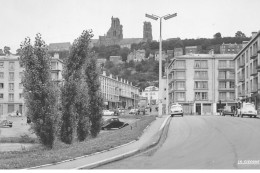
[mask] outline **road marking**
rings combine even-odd
[[[89,164],[74,168],[72,169],[81,169],[87,167],[96,166],[94,165],[99,166],[105,163],[112,162],[114,160],[115,160],[126,157],[129,155],[133,154],[139,150],[137,149],[135,150],[133,150],[129,152],[119,155],[106,159],[96,162]]]

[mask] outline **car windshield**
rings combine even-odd
[[[173,109],[177,109],[175,108],[179,109],[182,107],[179,105],[174,105],[170,107]]]
[[[253,105],[249,104],[244,106],[246,107],[244,108],[251,109],[255,109]]]

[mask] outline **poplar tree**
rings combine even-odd
[[[83,135],[78,137],[80,141],[84,140],[86,135],[88,134],[87,131],[82,132],[80,131],[88,129],[85,127],[83,122],[87,121],[86,108],[86,102],[85,104],[86,98],[86,94],[82,94],[81,89],[84,88],[82,80],[83,76],[83,67],[90,52],[89,48],[90,40],[93,36],[91,31],[83,31],[80,37],[74,41],[70,51],[69,56],[65,59],[64,64],[64,71],[63,75],[64,79],[64,84],[61,90],[62,116],[62,122],[60,136],[61,134],[61,139],[64,143],[71,144],[73,141],[77,133],[81,133]]]
[[[24,92],[25,102],[27,110],[27,117],[31,119],[32,122],[31,127],[43,145],[49,148],[52,148],[54,143],[57,124],[58,119],[57,110],[57,92],[55,87],[51,80],[51,71],[50,67],[51,61],[50,57],[47,52],[47,47],[40,34],[37,34],[35,38],[35,42],[32,46],[30,38],[26,38],[24,42],[21,45],[20,58],[20,62],[25,68],[24,74],[24,78],[22,79],[22,83],[24,87]]]

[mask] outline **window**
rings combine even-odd
[[[23,95],[22,93],[19,93],[19,98],[22,99]]]
[[[9,95],[9,101],[14,101],[14,95],[15,94],[11,93]]]
[[[195,100],[208,100],[208,93],[206,92],[195,92]]]
[[[9,70],[14,70],[14,62],[9,62]]]
[[[229,88],[235,88],[235,82],[230,81],[229,86]]]
[[[4,68],[4,62],[0,62],[0,68]]]
[[[3,79],[4,77],[4,72],[0,72],[0,79]]]
[[[208,76],[207,71],[195,71],[195,79],[208,79]]]
[[[176,95],[177,98],[175,99],[178,101],[185,101],[185,92],[177,92]]]
[[[0,89],[3,89],[4,87],[4,83],[0,83]]]
[[[226,86],[226,82],[224,82],[220,81],[219,84],[219,88],[222,89],[228,88]]]
[[[0,99],[3,99],[4,98],[4,94],[2,93],[0,93]]]
[[[224,71],[219,71],[219,79],[226,79],[226,72]]]
[[[230,92],[230,99],[233,100],[235,99],[235,93],[234,92]]]
[[[23,84],[21,83],[19,83],[19,89],[22,89],[23,88]]]
[[[183,89],[184,91],[185,87],[185,82],[183,81],[177,81],[176,84],[177,88],[175,89]]]
[[[219,100],[226,100],[226,92],[220,92],[219,95]]]
[[[54,70],[56,69],[56,62],[51,62],[51,69]]]
[[[195,81],[195,89],[208,89],[208,82],[206,81]]]
[[[14,81],[14,72],[9,72],[9,81]]]
[[[194,68],[208,68],[207,64],[207,60],[195,60]]]
[[[175,68],[180,69],[184,69],[185,67],[185,61],[183,60],[177,60],[175,64]]]
[[[8,104],[8,113],[10,113],[14,112],[14,104]]]
[[[219,68],[223,68],[227,67],[227,61],[225,60],[219,60]]]
[[[14,91],[14,83],[9,83],[9,91]]]
[[[185,79],[185,71],[176,71],[176,79]]]
[[[23,77],[23,72],[19,72],[19,78],[22,79]]]

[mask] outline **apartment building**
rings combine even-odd
[[[233,44],[230,43],[228,44],[223,43],[224,44],[220,45],[220,54],[236,54],[241,50],[243,45],[241,44],[235,44],[237,43]]]
[[[23,115],[25,109],[24,105],[25,103],[23,95],[23,90],[22,79],[24,71],[24,69],[19,62],[19,56],[13,55],[9,55],[5,56],[0,56],[0,118],[6,117],[6,116],[11,113],[17,112],[17,111]],[[51,65],[52,73],[51,72],[52,79],[58,86],[62,80],[61,69],[62,71],[62,62],[57,56],[53,57],[51,61]]]
[[[178,103],[183,105],[184,113],[187,114],[210,115],[217,113],[220,106],[219,103],[219,99],[223,105],[223,103],[227,105],[235,106],[235,68],[233,59],[236,55],[226,54],[216,54],[212,53],[210,54],[192,54],[180,56],[175,57],[172,61],[168,67],[168,76],[169,80],[168,85],[169,89],[169,104]]]
[[[259,94],[260,86],[260,74],[258,73],[260,70],[260,31],[258,32],[252,32],[252,38],[248,42],[236,56],[234,59],[235,63],[236,87],[236,99],[237,97],[239,102],[243,102],[245,101],[254,103],[257,109],[259,109],[260,107],[260,98]]]
[[[158,104],[158,98],[159,92],[159,88],[154,86],[148,86],[150,87],[146,87],[144,91],[143,91],[141,95],[142,97],[146,97],[148,101],[149,104],[154,104],[152,105],[157,104]]]
[[[104,104],[105,104],[107,109],[112,109],[120,107],[125,108],[132,107],[136,106],[137,107],[139,99],[139,88],[132,85],[132,83],[126,80],[121,78],[115,77],[111,74],[107,76],[105,71],[102,72],[104,73],[99,76],[99,77],[101,84],[101,94],[104,100]]]

